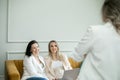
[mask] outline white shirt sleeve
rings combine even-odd
[[[74,49],[71,56],[74,60],[79,61],[83,61],[84,60],[84,56],[86,53],[87,55],[94,41],[94,39],[92,31],[92,27],[89,27],[86,33],[83,37],[79,42],[75,48]]]

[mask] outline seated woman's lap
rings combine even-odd
[[[46,78],[38,77],[32,77],[27,79],[25,80],[48,80]]]

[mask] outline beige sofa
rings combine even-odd
[[[23,60],[6,60],[5,63],[5,74],[6,72],[5,76],[6,80],[20,80],[23,73]],[[80,67],[81,63],[82,62],[77,62],[75,61],[71,58],[69,58],[69,61],[72,67],[72,68],[76,68]]]

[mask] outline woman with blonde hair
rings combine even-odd
[[[56,80],[60,78],[62,78],[64,71],[67,70],[72,69],[70,64],[66,55],[62,54],[59,52],[59,48],[57,42],[55,40],[51,40],[48,45],[48,48],[49,52],[48,56],[45,57],[46,67],[45,71],[46,69],[46,74],[49,79],[50,80]]]

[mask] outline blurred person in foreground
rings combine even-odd
[[[80,70],[80,72],[78,76],[77,80],[120,80],[120,0],[105,0],[105,1],[102,7],[102,17],[105,24],[103,25],[90,26],[87,31],[85,35],[80,41],[75,48],[71,57],[75,60],[78,61],[84,61]],[[87,54],[87,55],[85,58],[84,55]]]

